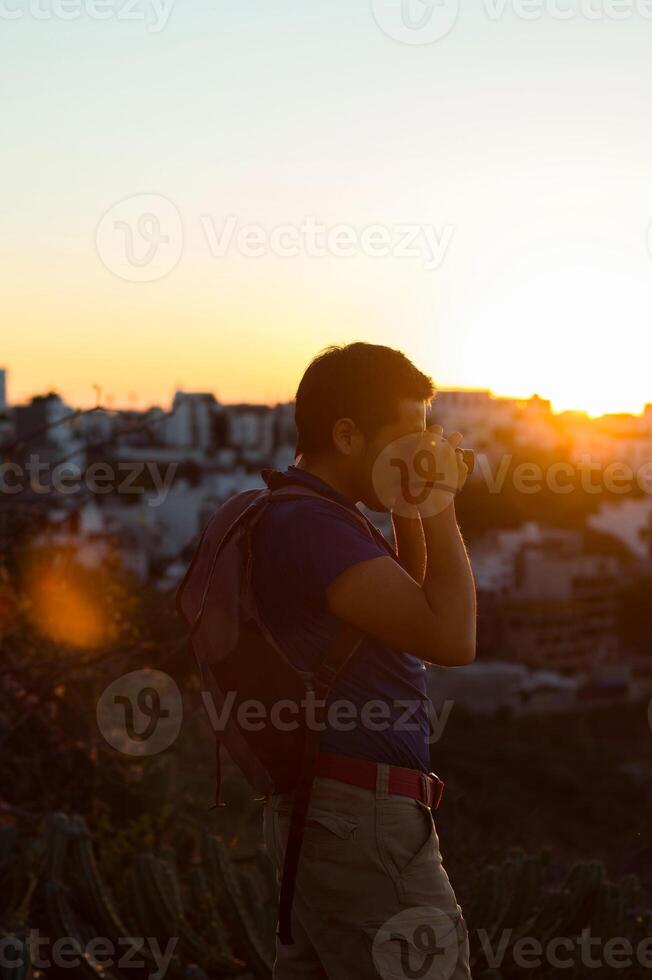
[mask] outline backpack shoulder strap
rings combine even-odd
[[[358,648],[363,638],[363,632],[354,627],[342,622],[329,649],[320,666],[313,676],[313,682],[321,697],[326,696],[339,675]],[[373,530],[389,546],[387,542],[360,511],[348,507],[312,489],[298,485],[287,485],[273,491],[266,500],[267,505],[304,499],[318,499],[342,510],[353,517],[373,536]],[[249,524],[248,531],[250,536],[263,510]]]
[[[247,526],[254,519],[260,515],[270,499],[266,494],[262,495],[250,503],[234,520],[221,539],[213,554],[202,597],[200,606],[195,619],[192,623],[191,634],[195,633],[198,628],[202,618],[218,560],[226,545],[241,526]],[[185,579],[179,591],[184,587]]]
[[[294,793],[280,889],[278,937],[281,945],[288,946],[293,945],[292,913],[299,863],[305,832],[306,822],[315,779],[319,755],[320,733],[317,726],[307,726],[301,771]],[[326,700],[337,678],[359,647],[364,633],[342,622],[334,640],[321,665],[313,676],[314,693],[320,714],[325,713]]]
[[[184,596],[187,590],[192,587],[194,578],[207,554],[213,548],[213,557],[205,571],[206,577],[206,585],[210,585],[210,580],[216,561],[224,546],[243,521],[269,497],[269,490],[257,490],[255,491],[246,491],[231,498],[214,513],[202,531],[194,551],[192,559],[176,591],[176,610],[180,617],[193,625],[195,617],[190,617],[183,607]],[[214,530],[222,518],[226,508],[236,505],[226,519],[221,535]]]
[[[292,912],[297,876],[307,817],[316,773],[320,742],[319,731],[307,727],[301,771],[294,793],[280,889],[278,938],[281,945],[293,945],[292,922]],[[318,668],[310,680],[318,705],[324,706],[335,682],[358,649],[364,637],[363,632],[346,623],[341,622],[331,645]],[[359,521],[368,533],[374,536],[371,523],[361,513],[307,487],[286,485],[273,491],[268,500],[269,504],[309,498],[316,498],[345,511]]]

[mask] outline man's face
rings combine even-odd
[[[378,457],[389,445],[405,436],[422,433],[426,430],[426,402],[419,400],[402,399],[398,402],[395,419],[378,430],[371,440],[366,443],[364,451],[359,460],[359,500],[373,511],[386,512],[387,508],[379,499],[373,485],[372,475],[374,465]]]

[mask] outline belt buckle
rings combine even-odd
[[[428,805],[434,813],[438,810],[442,800],[445,784],[435,773],[431,772],[426,778],[427,782],[427,791]]]

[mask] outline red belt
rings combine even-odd
[[[438,809],[441,802],[445,784],[440,778],[433,773],[428,774],[408,769],[388,766],[389,778],[387,790],[389,794],[404,796],[420,801],[434,811]],[[317,776],[334,779],[363,789],[376,790],[379,784],[378,775],[379,765],[368,761],[325,753],[319,755],[316,771]]]

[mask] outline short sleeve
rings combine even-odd
[[[284,523],[286,546],[285,562],[289,572],[296,580],[299,591],[318,599],[323,599],[328,586],[345,571],[357,564],[380,557],[387,557],[389,553],[372,535],[353,514],[349,516],[343,507],[316,500],[300,502],[286,513]]]

